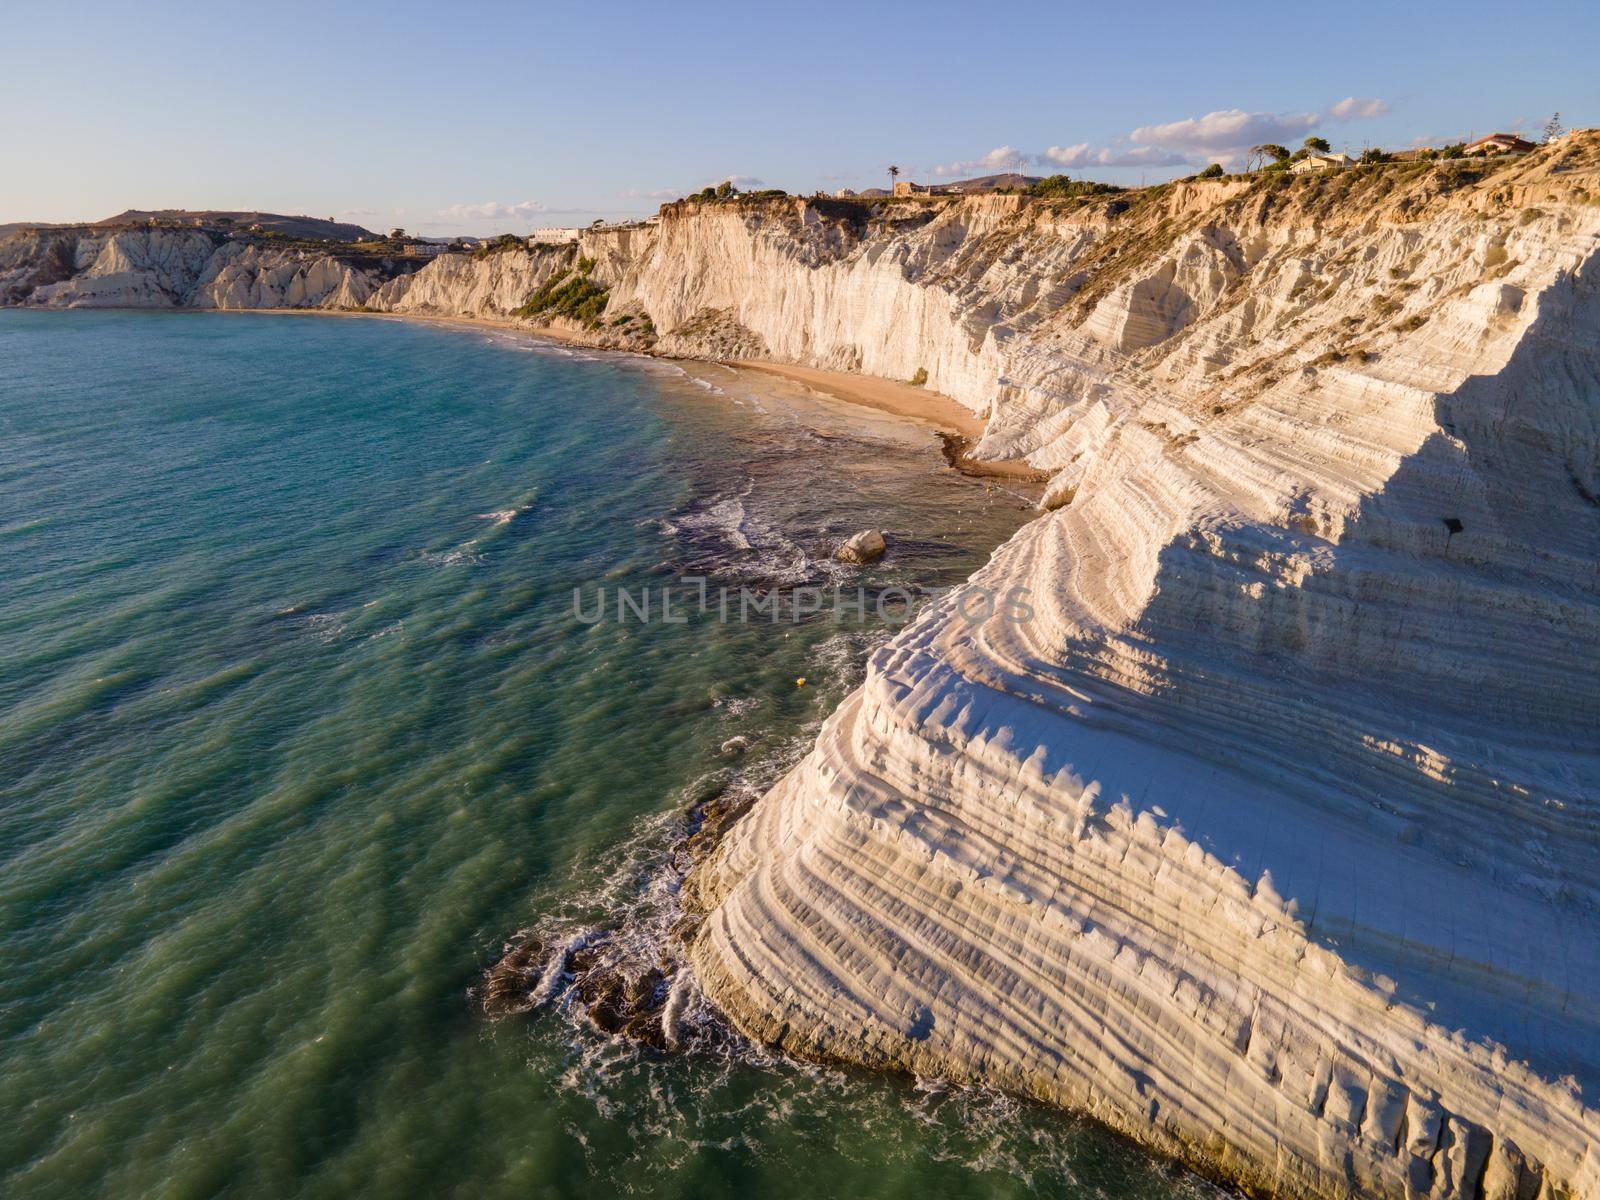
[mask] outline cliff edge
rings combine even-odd
[[[657,225],[586,233],[577,247],[446,258],[383,281],[299,263],[216,262],[217,249],[78,242],[72,253],[0,243],[0,276],[26,304],[69,304],[111,298],[225,306],[261,298],[401,313],[529,318],[601,344],[686,356],[759,358],[926,382],[987,419],[980,455],[1027,460],[1052,473],[1043,514],[998,551],[973,585],[1027,589],[1032,612],[970,616],[958,591],[875,654],[864,685],[827,723],[812,753],[741,821],[689,881],[701,921],[691,955],[701,985],[743,1030],[793,1051],[980,1082],[1078,1108],[1212,1173],[1278,1196],[1600,1197],[1600,919],[1600,137],[1585,132],[1504,163],[1397,164],[1319,175],[1201,182],[1055,202],[1002,194],[884,204],[777,198],[668,206]]]

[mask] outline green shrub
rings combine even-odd
[[[1076,198],[1116,194],[1126,190],[1118,186],[1087,180],[1074,180],[1066,174],[1057,174],[1038,181],[1027,188],[1026,193],[1035,197],[1056,198]]]
[[[1207,167],[1196,175],[1195,178],[1200,179],[1215,179],[1224,177],[1226,173],[1223,167],[1218,163],[1213,163]]]
[[[925,367],[919,367],[912,376],[909,381],[910,385],[920,387],[926,385],[928,378],[928,373]]]
[[[588,271],[594,265],[592,260],[581,260],[579,273],[575,275],[567,268],[555,273],[530,295],[525,303],[515,311],[515,315],[525,319],[540,316],[556,316],[569,318],[591,327],[596,327],[609,298],[609,289],[588,279]],[[588,269],[582,268],[587,261]]]

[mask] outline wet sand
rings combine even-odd
[[[945,460],[952,468],[970,476],[1040,483],[1048,480],[1051,472],[1034,467],[1022,459],[988,460],[972,458],[971,451],[983,435],[986,420],[944,394],[897,380],[788,364],[740,359],[721,361],[717,365],[739,372],[774,376],[807,387],[836,400],[874,410],[931,427],[941,438]],[[590,349],[607,350],[581,332],[527,322],[516,318],[400,312],[356,312],[333,310],[285,310],[249,311],[381,318],[492,327]]]
[[[990,461],[971,458],[970,451],[984,433],[985,420],[946,395],[907,383],[883,378],[777,363],[737,360],[721,364],[737,371],[772,375],[807,386],[846,403],[859,405],[929,425],[940,433],[947,463],[964,474],[1042,482],[1050,475],[1020,459]]]

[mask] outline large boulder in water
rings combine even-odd
[[[860,565],[865,565],[875,562],[882,557],[887,547],[883,532],[875,530],[864,530],[855,534],[840,546],[834,555],[839,561]]]

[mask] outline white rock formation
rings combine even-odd
[[[994,1084],[1073,1106],[1215,1172],[1282,1195],[1600,1196],[1600,1125],[1589,1098],[1600,1079],[1600,838],[1600,215],[1596,144],[1585,143],[1447,195],[1433,174],[1259,190],[1188,217],[1126,213],[1125,228],[988,237],[981,330],[963,339],[975,268],[950,255],[935,298],[900,304],[866,261],[854,266],[860,364],[897,376],[925,356],[933,385],[993,411],[984,447],[1056,468],[1050,515],[1023,529],[974,580],[992,591],[1027,586],[1032,613],[964,620],[956,596],[874,656],[864,688],[830,719],[813,753],[737,827],[695,880],[708,911],[693,957],[705,988],[748,1032],[797,1050]],[[789,325],[742,318],[768,344],[844,366],[843,349],[800,340],[813,303],[789,287]],[[941,240],[941,220],[876,258],[899,271]],[[930,348],[896,358],[901,314]]]
[[[551,247],[528,252],[495,253],[478,258],[461,255],[442,256],[417,274],[397,277],[380,288],[369,302],[372,309],[405,314],[504,318],[515,311],[550,275],[571,261],[571,250]]]
[[[977,453],[1052,469],[1045,514],[999,550],[973,583],[1019,600],[987,614],[953,595],[873,657],[865,685],[829,720],[812,754],[746,817],[690,881],[706,916],[691,953],[700,983],[743,1029],[791,1049],[994,1084],[1078,1108],[1216,1173],[1286,1196],[1600,1197],[1600,918],[1600,137],[1577,134],[1522,161],[1464,167],[1418,165],[1043,204],[1008,195],[878,208],[812,200],[672,206],[657,226],[583,235],[579,248],[611,302],[593,340],[686,355],[749,355],[926,382],[989,419]],[[180,237],[169,245],[100,247],[84,263],[0,243],[0,285],[37,303],[349,302],[359,283],[256,264],[236,277]],[[449,256],[371,291],[368,309],[448,315],[510,315],[573,251]]]
[[[162,308],[185,307],[219,309],[299,308],[345,309],[362,307],[378,283],[371,274],[330,256],[301,249],[275,249],[241,241],[217,241],[203,231],[153,228],[82,233],[45,232],[21,235],[0,243],[0,300],[54,308]]]

